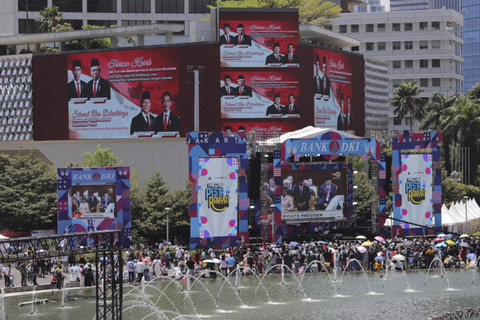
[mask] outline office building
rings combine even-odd
[[[451,9],[460,12],[461,8],[461,0],[390,0],[390,11],[401,11],[418,10],[441,9]]]
[[[463,79],[462,70],[463,59],[462,54],[463,41],[461,37],[463,18],[461,14],[453,10],[418,10],[418,11],[363,13],[354,13],[342,14],[337,18],[332,20],[332,30],[344,34],[361,41],[361,45],[350,50],[357,51],[369,57],[385,60],[389,66],[389,82],[388,89],[390,101],[393,97],[394,89],[403,82],[414,81],[425,91],[419,96],[430,102],[435,92],[441,92],[447,95],[462,92]],[[390,106],[389,131],[401,131],[409,128],[408,122],[394,117],[394,107]]]
[[[463,0],[462,5],[462,12],[464,19],[463,37],[464,41],[463,55],[464,59],[464,83],[463,92],[466,92],[476,85],[480,80],[480,8],[478,0]]]
[[[367,4],[360,4],[354,5],[354,12],[384,12],[385,10],[385,6],[381,4],[381,0],[367,0]]]

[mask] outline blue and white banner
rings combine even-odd
[[[302,139],[287,139],[285,142],[285,153],[283,159],[288,160],[291,155],[301,155],[334,154],[366,154],[370,155],[374,158],[376,158],[376,144],[374,139],[358,139],[336,140],[322,140],[314,139],[310,140]]]

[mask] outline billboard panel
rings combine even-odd
[[[406,221],[402,224],[404,229],[413,228],[418,228],[419,226],[433,226],[433,201],[432,197],[433,185],[433,177],[432,154],[401,154],[401,172],[399,175],[399,190],[402,200],[400,211],[400,216],[395,218]],[[411,225],[408,223],[414,223],[419,225]],[[399,224],[400,222],[395,221],[395,224]]]
[[[347,169],[322,169],[320,170],[306,167],[301,170],[286,170],[282,168],[281,175],[281,179],[282,185],[281,189],[282,219],[287,223],[292,223],[339,220],[348,217],[348,212],[347,208],[349,199],[347,178],[348,174]],[[269,185],[264,185],[264,190],[268,189],[268,197],[274,200],[276,187],[272,177],[270,178]]]
[[[313,90],[312,95],[314,99],[314,119],[316,127],[330,128],[342,131],[347,131],[359,135],[363,135],[364,131],[364,91],[363,58],[359,56],[328,50],[317,48],[313,48]]]
[[[107,230],[122,230],[122,247],[129,247],[131,240],[130,190],[130,167],[113,167],[111,168],[57,168],[58,208],[58,234]]]
[[[220,11],[220,29],[219,34],[221,67],[237,67],[241,68],[250,67],[299,67],[300,63],[300,58],[297,50],[299,42],[298,19],[298,13],[290,12],[290,19],[275,19],[275,12],[269,14],[270,20],[258,19],[250,14],[244,14],[238,13],[237,16],[243,19],[234,19],[224,18],[225,14]]]
[[[67,82],[69,139],[83,139],[126,138],[138,136],[175,136],[180,130],[180,108],[177,104],[179,91],[178,58],[178,48],[147,49],[80,53],[67,55]]]
[[[222,119],[237,118],[299,118],[301,114],[301,106],[298,100],[300,94],[299,81],[299,74],[297,70],[278,70],[252,71],[227,71],[223,70],[221,73],[221,82],[220,87]]]
[[[205,158],[199,158],[198,198],[199,234],[199,238],[203,239],[217,237],[225,237],[238,235],[238,169],[239,167],[238,158],[234,157],[216,158]]]

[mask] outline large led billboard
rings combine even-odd
[[[130,167],[110,167],[108,168],[57,168],[58,215],[57,220],[58,225],[57,230],[58,234],[65,233],[85,232],[107,230],[122,230],[122,247],[129,247],[131,240],[130,187]]]
[[[177,48],[165,48],[154,50],[133,50],[81,53],[72,54],[68,55],[68,68],[67,72],[68,82],[67,88],[69,117],[69,139],[129,138],[131,136],[175,136],[180,130],[180,108],[177,103],[179,90],[178,61]]]
[[[314,101],[314,123],[316,127],[331,128],[341,131],[345,131],[362,136],[364,132],[364,65],[362,56],[318,48],[313,48],[313,71],[312,86],[307,87],[313,89],[310,93]]]

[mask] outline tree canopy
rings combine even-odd
[[[406,82],[399,85],[394,91],[394,97],[391,104],[395,107],[394,114],[401,119],[408,117],[410,120],[410,131],[413,131],[413,119],[419,120],[423,117],[425,101],[417,96],[425,90],[417,86],[415,82]]]
[[[8,228],[17,231],[26,231],[42,229],[56,229],[57,206],[56,175],[53,166],[47,164],[33,151],[22,151],[12,156],[4,154],[0,154],[0,217],[0,229]]]
[[[94,153],[87,152],[83,153],[83,167],[110,167],[120,165],[117,161],[116,156],[112,153],[111,148],[102,149],[100,143],[95,149]]]
[[[255,8],[299,8],[299,22],[302,23],[318,25],[326,25],[330,19],[337,17],[341,11],[341,7],[331,1],[323,0],[238,0],[229,0],[227,1],[217,1],[217,5],[220,7]]]

